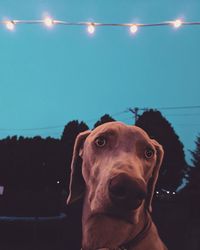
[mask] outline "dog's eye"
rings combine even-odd
[[[151,148],[146,148],[145,153],[145,158],[147,159],[151,159],[154,155],[154,150]]]
[[[95,145],[98,147],[104,147],[106,144],[106,138],[102,136],[101,136],[95,139]]]

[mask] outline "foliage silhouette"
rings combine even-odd
[[[87,125],[83,122],[80,122],[80,123],[76,120],[69,122],[65,127],[61,137],[61,146],[62,160],[62,164],[66,171],[65,170],[64,179],[65,187],[67,190],[68,193],[69,180],[70,176],[70,169],[73,151],[73,149],[75,141],[76,138],[79,133],[85,131],[89,129]]]
[[[173,191],[177,189],[181,183],[187,168],[187,164],[185,160],[185,156],[183,148],[183,144],[181,143],[179,138],[171,125],[162,115],[159,111],[150,109],[152,110],[145,111],[139,118],[136,123],[136,125],[144,129],[148,133],[150,137],[158,141],[163,147],[165,152],[162,166],[160,171],[159,178],[157,184],[157,189],[161,189],[161,188]]]
[[[60,166],[60,158],[59,140],[51,138],[43,139],[39,136],[32,138],[28,138],[13,136],[15,137],[8,137],[0,141],[0,185],[5,187],[4,195],[0,197],[0,213],[6,215],[12,214],[13,215],[45,215],[54,214],[58,212],[59,208],[59,198],[57,194],[60,190],[60,188],[57,182],[63,175],[58,166]]]
[[[190,168],[189,177],[189,182],[186,188],[187,190],[193,193],[200,194],[200,133],[197,137],[196,142],[195,140],[196,147],[194,151],[190,151],[192,155],[192,159],[193,167]]]
[[[94,124],[94,128],[95,128],[105,123],[114,121],[116,120],[112,118],[109,114],[107,114],[103,115],[100,119],[101,120],[99,120]]]

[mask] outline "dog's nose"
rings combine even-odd
[[[109,188],[109,196],[111,200],[118,208],[132,210],[138,208],[142,203],[146,196],[146,187],[144,183],[140,180],[135,180],[126,174],[125,173],[121,173],[111,179],[109,183],[108,190]]]

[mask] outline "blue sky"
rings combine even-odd
[[[88,35],[84,27],[75,27],[57,26],[49,29],[41,25],[17,25],[13,32],[7,31],[4,25],[0,26],[0,119],[0,138],[15,134],[27,136],[37,135],[59,137],[64,125],[72,119],[85,120],[91,127],[100,116],[106,113],[114,114],[125,110],[130,107],[154,107],[187,106],[200,105],[199,94],[200,86],[199,62],[200,54],[200,26],[185,26],[177,30],[170,27],[141,28],[135,36],[131,36],[126,27],[99,27],[92,37]],[[190,0],[167,0],[145,0],[128,0],[124,1],[118,0],[67,0],[32,0],[26,1],[0,0],[0,18],[3,20],[7,18],[14,19],[42,19],[45,13],[57,19],[69,21],[124,22],[139,22],[143,23],[167,21],[182,18],[186,21],[200,21],[200,1]],[[166,110],[163,114],[171,122],[184,145],[188,160],[190,157],[187,149],[194,149],[194,141],[200,130],[200,110],[195,108],[190,110]],[[113,117],[130,124],[133,122],[130,112]],[[36,130],[34,128],[55,127],[56,128]]]

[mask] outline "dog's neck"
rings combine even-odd
[[[149,215],[145,211],[144,206],[140,207],[138,222],[135,224],[125,219],[117,217],[110,216],[102,213],[96,214],[92,214],[88,201],[87,193],[84,200],[82,223],[83,233],[82,246],[84,250],[111,249],[109,250],[118,249],[126,249],[125,245],[131,244],[135,244],[134,239],[141,235],[144,229],[145,231],[149,225]]]

